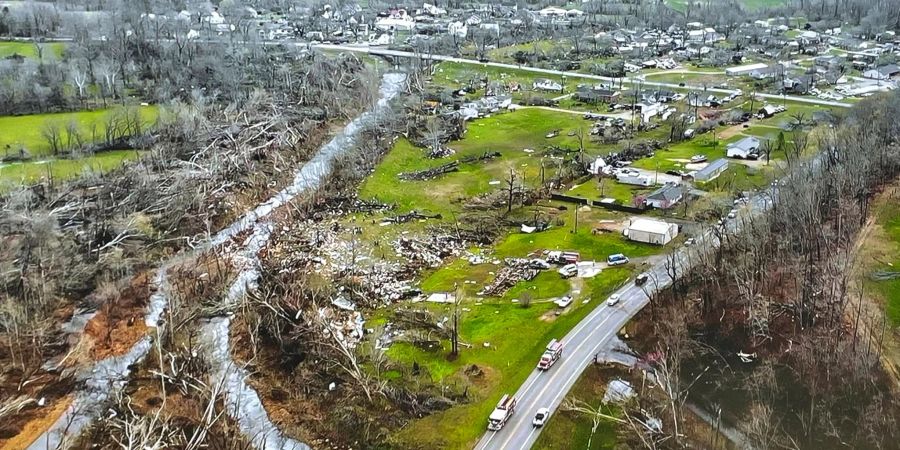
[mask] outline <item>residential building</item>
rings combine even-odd
[[[739,141],[727,145],[726,152],[727,157],[732,158],[736,158],[747,159],[747,158],[757,154],[760,146],[760,140],[752,136],[743,138]]]
[[[879,80],[887,80],[896,75],[900,73],[900,67],[894,63],[889,65],[881,66],[873,69],[867,70],[863,73],[863,77],[867,78]]]
[[[709,182],[721,175],[728,167],[728,163],[727,159],[722,158],[711,162],[704,168],[694,172],[693,177],[695,181],[702,182]]]
[[[654,208],[661,209],[667,209],[674,206],[683,199],[684,194],[684,190],[681,185],[673,183],[668,183],[645,197],[645,204]]]
[[[574,95],[577,100],[586,103],[594,104],[601,103],[615,103],[619,97],[620,93],[617,91],[595,86],[579,86]]]
[[[623,233],[629,240],[659,245],[665,245],[678,236],[678,225],[661,221],[641,218],[639,219],[633,219]]]
[[[640,173],[632,172],[621,171],[615,175],[618,182],[625,184],[641,186],[652,186],[654,183],[652,179],[648,176],[638,174]]]

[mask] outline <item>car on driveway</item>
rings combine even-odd
[[[623,265],[628,263],[629,259],[625,255],[621,254],[608,255],[607,262],[609,266]]]
[[[539,408],[532,422],[533,427],[541,427],[545,424],[549,417],[550,413],[549,408]]]
[[[574,300],[572,296],[566,295],[554,301],[555,304],[560,308],[565,308],[570,305],[573,301]]]

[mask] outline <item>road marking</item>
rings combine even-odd
[[[541,391],[539,391],[536,397],[529,402],[529,406],[533,407],[536,401],[552,386],[554,381],[560,376],[564,376],[562,371],[558,369],[550,378]],[[586,338],[581,340],[581,341],[571,353],[574,354],[590,340],[590,333]],[[603,319],[595,328],[599,329],[614,316],[610,315]],[[505,441],[501,444],[500,449],[504,449],[515,434],[510,434]],[[581,370],[575,370],[573,376],[581,373]],[[580,364],[575,367],[577,369],[582,366]],[[528,408],[529,412],[532,408]]]
[[[604,304],[600,305],[574,329],[567,335],[571,336],[576,335],[586,326],[595,320],[597,315],[602,311],[609,308]],[[523,398],[528,395],[528,392],[537,380],[542,377],[537,376],[524,389],[520,389],[521,393],[517,390],[516,394],[520,394],[518,398]],[[485,438],[479,447],[485,450],[498,432],[493,432]],[[562,371],[561,369],[553,372],[555,373],[550,376],[551,382]],[[586,341],[586,339],[582,339],[580,344],[571,352],[573,353],[578,350]],[[601,326],[609,319],[609,316],[598,325]],[[518,404],[516,410],[521,410]],[[511,423],[509,428],[515,428]]]

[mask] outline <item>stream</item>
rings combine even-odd
[[[406,75],[397,73],[383,75],[380,90],[380,97],[373,108],[352,120],[343,130],[318,150],[314,156],[297,171],[291,184],[219,232],[196,252],[208,251],[230,240],[242,232],[252,229],[252,233],[242,244],[234,259],[234,264],[240,271],[224,297],[222,306],[227,309],[236,305],[247,293],[256,289],[260,267],[258,252],[268,243],[272,227],[271,222],[264,220],[276,209],[311,189],[317,188],[325,181],[335,159],[356,144],[358,134],[390,108],[390,101],[405,88]],[[210,364],[214,382],[220,381],[226,398],[226,412],[236,421],[242,433],[249,438],[255,448],[263,450],[309,450],[307,445],[287,437],[271,422],[256,391],[246,383],[248,373],[232,360],[229,343],[230,317],[216,317],[205,322],[201,329],[201,348]],[[27,450],[45,450],[49,448],[66,448],[71,440],[103,413],[107,402],[126,384],[133,365],[141,361],[151,350],[153,343],[151,336],[140,339],[126,354],[97,361],[93,366],[78,373],[75,379],[84,386],[75,393],[74,401],[59,418],[29,446]],[[157,290],[150,297],[145,322],[148,327],[156,327],[168,303],[166,271],[182,255],[166,263],[158,270],[154,282]]]

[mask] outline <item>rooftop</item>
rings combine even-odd
[[[633,220],[627,229],[632,230],[641,231],[656,234],[666,234],[669,230],[671,224],[666,222],[641,218]]]

